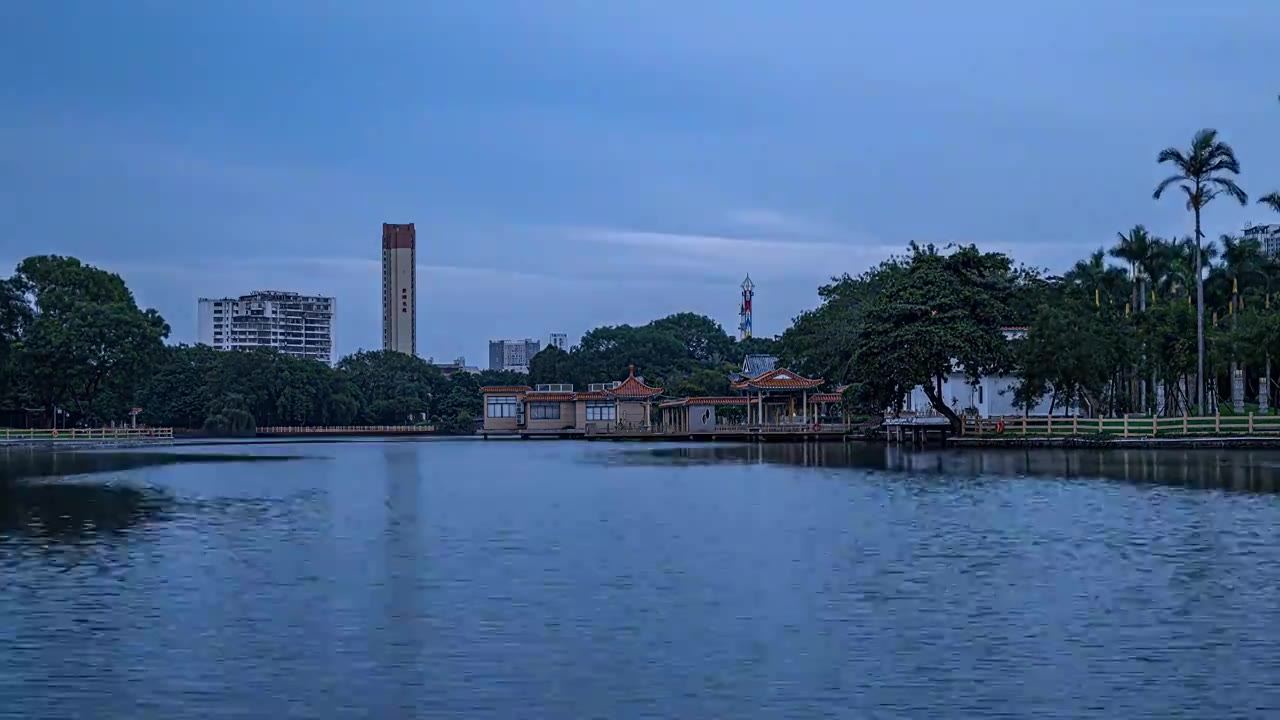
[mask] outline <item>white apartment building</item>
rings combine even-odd
[[[529,338],[519,340],[490,340],[489,345],[489,369],[524,373],[528,373],[529,362],[541,349],[540,341]]]
[[[334,325],[336,314],[336,301],[333,297],[307,296],[293,292],[262,290],[236,298],[199,298],[198,303],[198,342],[220,350],[236,350],[270,347],[293,357],[318,360],[331,364],[335,363]]]
[[[555,347],[563,351],[568,352],[569,350],[568,337],[566,333],[551,333],[549,347]]]
[[[1242,232],[1242,237],[1257,239],[1266,256],[1280,256],[1280,224],[1265,224],[1263,225],[1247,225]]]

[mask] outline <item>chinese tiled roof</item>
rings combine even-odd
[[[785,368],[776,368],[757,376],[732,383],[732,387],[736,389],[787,390],[809,389],[820,385],[824,382],[822,378],[814,379],[805,378]]]
[[[616,387],[609,388],[604,391],[607,396],[617,398],[647,398],[662,394],[662,388],[648,386],[635,377],[634,366],[631,366],[626,380]]]
[[[587,391],[585,392],[578,392],[574,393],[576,400],[593,400],[606,399],[605,393],[598,391]]]
[[[531,388],[527,386],[487,386],[479,388],[483,394],[501,393],[526,393],[531,391]]]
[[[742,375],[749,378],[753,378],[775,369],[777,365],[778,359],[776,356],[761,354],[747,354],[744,359],[742,369]]]
[[[841,401],[842,393],[835,392],[831,393],[820,393],[809,396],[809,402],[814,403],[837,403]]]
[[[659,407],[665,408],[691,406],[728,406],[737,405],[758,404],[758,399],[745,396],[727,396],[723,397],[697,397],[685,398],[661,403]]]

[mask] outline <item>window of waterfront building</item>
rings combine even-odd
[[[517,414],[517,399],[513,396],[491,396],[486,399],[487,412],[487,416],[491,418],[515,418]]]
[[[616,420],[616,407],[613,401],[605,400],[588,400],[586,403],[586,421],[611,421]]]
[[[541,420],[557,420],[561,418],[561,406],[559,402],[536,402],[530,404],[530,419]]]

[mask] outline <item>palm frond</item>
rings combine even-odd
[[[1162,164],[1166,162],[1172,162],[1176,167],[1185,168],[1190,164],[1188,159],[1179,148],[1169,147],[1159,152],[1157,160],[1158,164]]]
[[[1275,211],[1280,212],[1280,192],[1274,192],[1258,199],[1257,203],[1268,205]]]
[[[1219,192],[1224,193],[1231,196],[1239,202],[1242,206],[1247,204],[1248,200],[1247,194],[1233,179],[1222,177],[1208,177],[1206,181],[1217,188],[1215,195]]]
[[[1171,175],[1159,183],[1153,194],[1153,199],[1160,199],[1165,190],[1172,184],[1187,180],[1186,175]]]

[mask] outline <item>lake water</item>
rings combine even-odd
[[[1280,718],[1280,494],[1280,452],[901,451],[895,448],[829,445],[694,446],[461,440],[226,445],[64,455],[0,452],[0,717],[56,718],[593,718]]]

